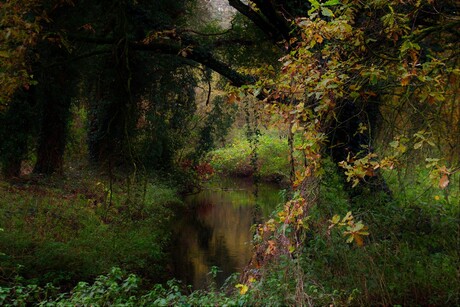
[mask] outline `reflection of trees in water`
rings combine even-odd
[[[176,276],[183,279],[187,283],[193,284],[195,288],[203,288],[208,280],[208,274],[212,266],[218,266],[222,272],[217,275],[216,281],[218,285],[223,284],[226,278],[233,273],[239,271],[245,267],[251,256],[251,247],[250,243],[252,236],[250,229],[254,223],[260,223],[263,215],[261,206],[257,205],[251,190],[238,188],[239,189],[228,189],[208,190],[188,200],[190,210],[183,212],[182,216],[176,224],[177,236],[176,235],[175,268]],[[272,194],[277,195],[277,191],[272,190]],[[276,202],[270,206],[275,207]]]

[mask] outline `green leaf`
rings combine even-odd
[[[307,15],[311,15],[314,12],[320,7],[320,3],[316,0],[309,0],[309,1],[311,5],[311,9],[307,12],[309,14]]]
[[[333,6],[341,4],[342,3],[338,0],[330,0],[322,4],[322,6]]]
[[[337,215],[334,215],[331,221],[333,224],[337,224],[340,220],[340,216],[336,214]]]
[[[370,76],[369,82],[372,86],[373,85],[377,84],[377,76],[373,74]]]
[[[360,97],[360,96],[359,92],[354,91],[350,93],[350,98],[356,99],[356,98]]]
[[[333,17],[334,15],[332,11],[333,10],[328,9],[330,8],[322,7],[321,12],[323,16],[329,17]]]

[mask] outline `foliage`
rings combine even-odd
[[[223,292],[211,291],[194,291],[189,295],[182,294],[181,290],[183,287],[180,283],[174,280],[169,280],[165,286],[158,284],[154,286],[152,290],[146,291],[141,289],[141,279],[137,276],[133,274],[128,275],[118,268],[112,268],[110,272],[106,275],[102,275],[97,277],[93,284],[81,282],[68,293],[57,293],[55,288],[49,285],[43,288],[33,285],[25,286],[19,285],[9,288],[0,288],[0,301],[1,305],[35,304],[47,306],[78,305],[104,306],[111,305],[136,306],[199,306],[210,305],[243,306],[246,302],[246,298],[237,295],[233,295],[229,297]]]
[[[31,56],[29,48],[33,47],[37,42],[41,30],[40,21],[46,19],[46,15],[35,14],[35,16],[30,12],[37,8],[39,1],[20,0],[16,1],[9,1],[1,4],[0,9],[0,27],[2,30],[2,35],[0,35],[0,83],[2,90],[0,93],[0,111],[8,104],[10,99],[18,89],[23,88],[27,89],[32,85],[36,84],[31,68]]]
[[[163,265],[168,249],[169,232],[166,226],[171,216],[173,207],[180,203],[174,190],[161,184],[146,184],[143,191],[139,186],[128,194],[115,184],[116,190],[111,190],[104,184],[92,181],[87,185],[75,185],[70,181],[49,183],[60,187],[54,188],[33,184],[24,184],[19,186],[4,184],[1,188],[4,197],[0,203],[2,218],[0,223],[5,230],[1,235],[1,249],[4,254],[1,258],[3,284],[12,282],[12,278],[17,275],[42,285],[48,282],[67,287],[81,280],[88,280],[101,273],[106,272],[113,266],[117,265],[153,280],[161,280],[165,273]]]
[[[257,163],[259,164],[259,170],[262,180],[271,181],[285,181],[288,176],[287,170],[289,169],[289,164],[287,160],[289,152],[287,144],[287,139],[279,136],[274,132],[266,131],[268,132],[259,136],[257,149],[258,153]],[[216,171],[229,175],[246,177],[252,175],[253,169],[251,165],[251,148],[248,140],[242,136],[236,136],[227,146],[213,151],[209,155],[210,163]]]

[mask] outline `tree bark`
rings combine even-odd
[[[72,84],[74,72],[71,69],[70,65],[65,65],[58,67],[54,67],[50,69],[41,69],[37,87],[38,104],[41,106],[41,112],[40,129],[37,148],[37,160],[34,169],[34,173],[51,174],[56,172],[59,173],[63,170],[64,157],[68,128],[68,123],[70,116],[70,109],[73,85]],[[43,46],[44,54],[48,59],[56,58],[67,59],[66,52],[55,46],[47,46]]]
[[[341,161],[346,161],[348,156],[353,157],[361,152],[368,153],[373,153],[373,146],[374,132],[378,127],[379,115],[378,100],[364,102],[362,105],[358,105],[354,102],[350,101],[343,101],[337,110],[335,120],[331,124],[328,133],[330,140],[329,153],[333,161],[337,166]],[[391,198],[392,194],[381,173],[377,169],[373,176],[368,178],[354,189],[351,183],[345,181],[345,185],[351,197],[358,195],[363,193],[363,188],[368,188],[373,192],[383,192]],[[366,131],[358,132],[360,125],[367,126]],[[345,175],[341,174],[345,179]]]
[[[35,99],[35,91],[33,86],[29,89],[20,89],[15,95],[11,103],[7,112],[1,116],[0,122],[2,127],[0,133],[0,154],[2,162],[2,174],[7,178],[19,177],[21,173],[21,165],[23,160],[27,157],[29,148],[29,139],[34,134],[35,122],[36,118],[34,113]]]
[[[44,100],[42,103],[43,110],[41,122],[41,128],[38,145],[37,154],[37,160],[34,169],[34,173],[51,174],[56,172],[60,174],[63,170],[64,156],[70,111],[69,111],[71,100],[64,92],[63,83],[57,89],[55,84],[48,84],[44,81],[41,95]],[[59,80],[54,80],[52,83],[59,82]]]

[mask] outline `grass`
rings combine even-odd
[[[173,188],[157,182],[139,183],[127,192],[126,185],[121,182],[115,183],[111,192],[108,183],[93,174],[85,174],[84,178],[95,178],[78,181],[74,178],[57,177],[36,181],[32,178],[12,183],[0,182],[0,224],[4,231],[0,232],[0,250],[3,254],[0,258],[0,285],[10,285],[18,277],[32,283],[43,285],[50,283],[69,289],[78,281],[92,279],[116,266],[138,274],[148,280],[157,281],[163,280],[168,276],[165,270],[170,233],[169,221],[173,214],[174,207],[182,203]]]

